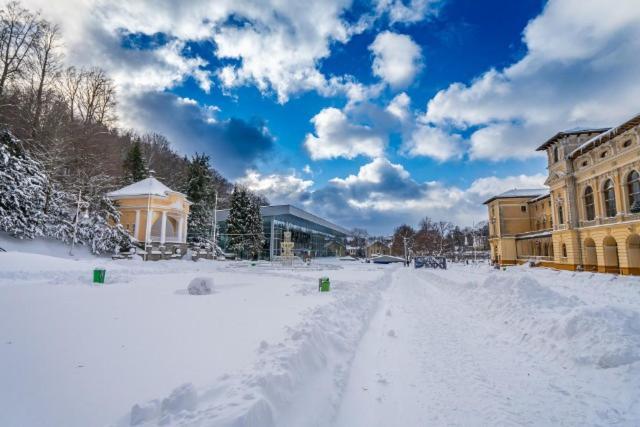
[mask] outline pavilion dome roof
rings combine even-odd
[[[107,193],[108,198],[115,198],[139,196],[147,196],[151,195],[156,196],[165,197],[170,193],[183,194],[171,189],[154,177],[150,177],[134,183],[117,190]]]

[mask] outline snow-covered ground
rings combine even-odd
[[[52,258],[49,245],[1,243],[10,252],[0,253],[0,426],[126,426],[131,425],[256,426],[523,425],[640,425],[640,279],[517,267],[498,272],[486,266],[452,265],[448,271],[431,271],[326,259],[304,268],[286,268],[266,263],[168,261],[144,263],[140,261],[97,259],[84,254],[70,260],[62,248]],[[194,277],[213,277],[213,294],[189,295],[187,286]],[[107,268],[107,284],[91,286],[91,271],[97,264]],[[332,292],[318,293],[318,278],[330,276]]]

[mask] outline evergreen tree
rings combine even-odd
[[[242,257],[245,256],[250,247],[248,236],[251,231],[251,210],[252,201],[245,187],[239,185],[235,185],[230,201],[230,210],[227,222],[227,232],[229,236],[228,246],[230,250]]]
[[[256,259],[260,256],[265,240],[260,207],[262,199],[248,191],[244,186],[236,185],[231,196],[229,217],[227,221],[227,232],[229,236],[228,248],[241,257],[248,257],[252,259]]]
[[[47,202],[47,194],[45,190],[48,186],[48,180],[43,172],[40,163],[30,157],[25,150],[21,142],[13,136],[10,132],[5,130],[0,135],[0,230],[5,231],[18,238],[33,238],[44,235],[46,218],[45,209]]]
[[[137,137],[131,145],[123,162],[124,178],[124,184],[130,184],[144,179],[148,177],[148,173],[143,156],[140,141]]]
[[[264,231],[261,213],[260,214],[261,198],[249,193],[250,204],[249,221],[248,232],[249,230],[248,243],[248,250],[252,259],[258,259],[262,251],[265,240]]]
[[[186,194],[188,198],[192,203],[188,220],[188,241],[195,243],[204,243],[209,242],[212,235],[212,227],[215,192],[211,169],[209,164],[210,158],[205,154],[196,154],[188,165],[188,172]]]

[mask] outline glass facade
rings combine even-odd
[[[293,207],[286,205],[282,206],[261,208],[265,241],[261,255],[261,259],[270,259],[281,255],[281,243],[284,238],[284,231],[291,231],[291,239],[294,243],[294,255],[302,257],[318,257],[341,256],[345,254],[347,231],[324,220]],[[226,253],[228,250],[228,239],[226,221],[229,211],[220,211],[218,223],[218,244]]]

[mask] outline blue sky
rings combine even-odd
[[[497,192],[516,187],[539,187],[544,183],[545,159],[534,148],[559,130],[584,126],[612,126],[638,111],[640,9],[634,0],[620,0],[613,9],[606,1],[552,0],[487,1],[459,0],[327,0],[312,3],[292,0],[139,1],[132,4],[104,1],[59,0],[54,7],[45,0],[26,1],[62,27],[68,60],[78,65],[101,65],[111,74],[119,89],[119,119],[124,127],[165,134],[180,152],[206,151],[222,174],[267,196],[273,203],[292,203],[349,227],[364,226],[374,233],[388,233],[400,223],[416,224],[424,215],[468,225],[485,217],[482,200]]]

